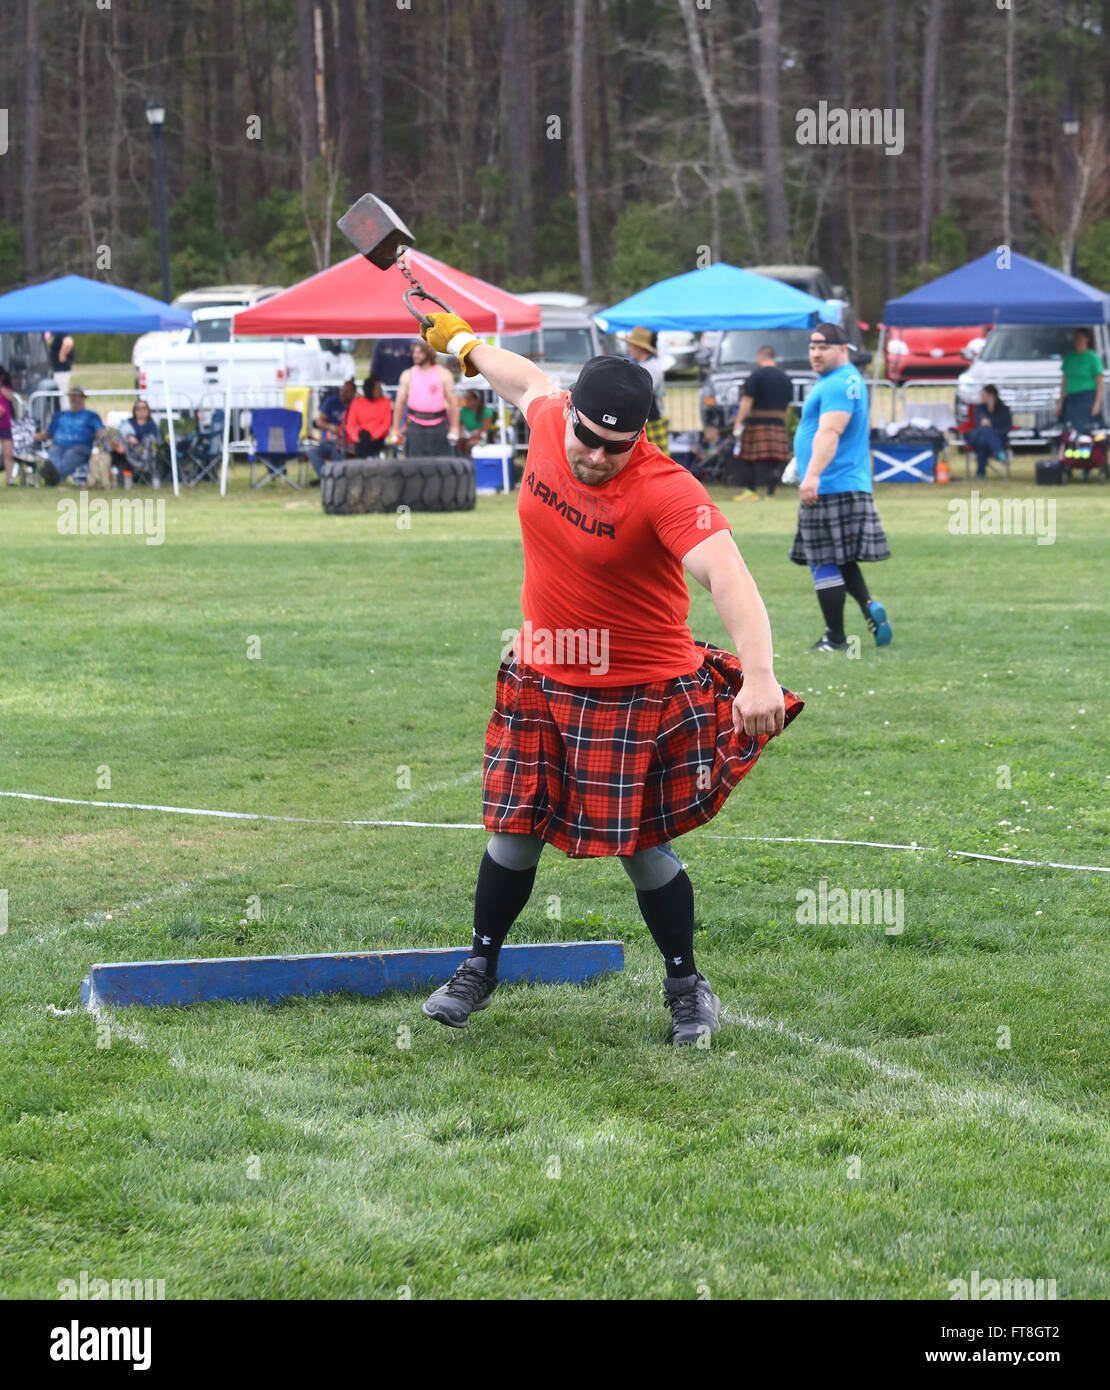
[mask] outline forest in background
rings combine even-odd
[[[605,303],[695,266],[699,254],[741,265],[775,261],[818,263],[846,288],[863,321],[875,321],[885,300],[1002,243],[1110,286],[1110,218],[1106,94],[1110,87],[1110,0],[825,0],[825,4],[784,0],[5,0],[0,10],[0,106],[8,111],[8,148],[0,158],[0,290],[72,271],[161,294],[152,141],[144,110],[152,94],[166,104],[165,145],[173,292],[227,280],[289,284],[349,254],[333,222],[367,188],[391,202],[427,251],[510,289],[578,289]],[[903,110],[905,150],[797,143],[797,112],[826,100],[831,107]]]

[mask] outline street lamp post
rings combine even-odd
[[[1067,196],[1069,201],[1069,206],[1078,193],[1078,164],[1077,141],[1081,124],[1069,95],[1065,95],[1062,105],[1061,120],[1061,129],[1064,136],[1064,158],[1066,173]],[[1068,259],[1070,263],[1064,267],[1065,271],[1073,277],[1076,273],[1076,249],[1073,241]]]
[[[162,293],[163,301],[169,303],[171,296],[168,233],[167,229],[163,143],[163,129],[165,117],[165,106],[153,96],[146,104],[146,118],[151,128],[154,142],[157,204],[161,265]]]

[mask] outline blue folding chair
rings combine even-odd
[[[304,487],[305,460],[300,448],[300,438],[303,427],[303,418],[300,411],[278,408],[255,409],[252,413],[251,432],[255,444],[250,457],[250,487],[260,487],[273,480],[280,479],[295,487]],[[299,480],[295,481],[286,470],[291,458],[300,462]],[[260,461],[266,471],[256,478],[256,471]]]

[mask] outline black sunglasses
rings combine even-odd
[[[581,423],[572,403],[570,410],[573,431],[577,439],[589,448],[603,448],[606,454],[617,455],[630,451],[639,440],[639,432],[630,440],[613,441],[602,438]]]

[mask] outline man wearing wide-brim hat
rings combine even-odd
[[[646,327],[636,326],[626,335],[618,335],[618,340],[626,344],[628,357],[637,362],[648,372],[652,379],[654,394],[652,411],[644,428],[645,438],[666,452],[669,445],[669,422],[666,413],[665,369],[656,344],[656,334]]]
[[[105,425],[97,413],[86,408],[86,395],[82,386],[73,383],[68,390],[68,409],[57,411],[44,430],[37,431],[35,440],[52,439],[48,451],[49,466],[42,468],[43,478],[50,486],[87,466],[93,444],[106,434]]]

